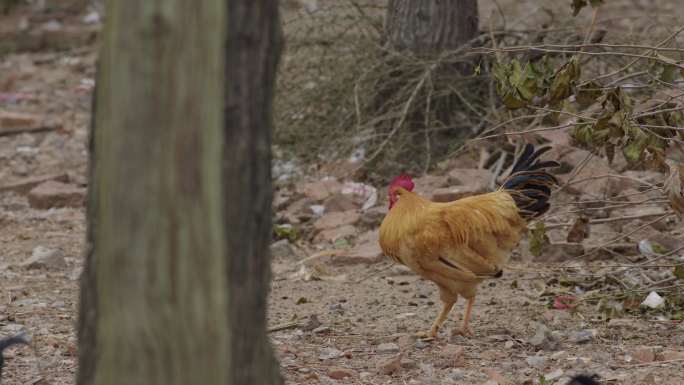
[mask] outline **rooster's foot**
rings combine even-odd
[[[419,332],[415,333],[415,336],[420,339],[424,341],[429,341],[434,340],[437,336],[437,330],[429,330],[431,331],[423,332]]]
[[[473,330],[469,327],[465,326],[457,329],[453,329],[451,335],[452,337],[457,335],[465,337],[472,337],[474,334]]]

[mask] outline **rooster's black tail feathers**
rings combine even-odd
[[[507,190],[514,199],[522,217],[528,220],[539,216],[543,214],[549,209],[549,205],[548,201],[551,193],[551,188],[558,183],[557,179],[544,169],[560,166],[556,161],[540,161],[539,157],[552,148],[549,146],[540,148],[535,151],[533,144],[527,144],[515,163],[512,169],[511,174],[502,185],[502,189]]]

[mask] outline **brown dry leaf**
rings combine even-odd
[[[569,231],[567,237],[566,241],[570,243],[580,243],[589,236],[589,219],[584,216],[579,216],[575,221]]]
[[[670,173],[664,184],[663,189],[664,193],[668,197],[670,204],[674,211],[678,213],[680,217],[684,216],[684,165],[676,163],[672,161],[667,161],[670,171]]]

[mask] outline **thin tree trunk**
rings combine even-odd
[[[276,0],[229,0],[229,29],[227,47],[224,161],[223,165],[225,197],[225,224],[227,244],[227,268],[230,308],[229,322],[232,332],[231,378],[233,384],[277,384],[282,382],[266,333],[266,310],[270,279],[270,261],[268,245],[271,238],[272,213],[271,156],[272,102],[276,69],[282,45],[282,40]]]
[[[407,50],[417,55],[429,54],[438,54],[446,50],[457,49],[478,35],[478,13],[477,0],[389,0],[385,31],[385,40],[394,49],[400,51]]]
[[[98,74],[97,100],[92,141],[87,260],[82,282],[79,324],[79,384],[227,384],[230,340],[228,325],[228,309],[221,174],[222,119],[225,0],[175,0],[163,1],[113,0],[107,4],[107,18]]]

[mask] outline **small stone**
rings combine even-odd
[[[15,323],[11,323],[2,327],[2,333],[8,335],[12,335],[26,332],[26,327],[23,325]]]
[[[313,330],[313,333],[318,334],[329,334],[331,331],[330,327],[325,326],[321,326],[316,328]]]
[[[401,370],[401,365],[402,353],[399,353],[394,356],[388,358],[382,359],[377,362],[376,367],[378,373],[386,375],[390,375]]]
[[[323,230],[316,236],[316,240],[319,241],[335,242],[341,239],[346,239],[354,236],[357,230],[354,226],[350,225],[344,225],[344,226],[328,229]]]
[[[42,246],[38,246],[33,249],[31,257],[21,264],[21,267],[30,270],[37,269],[58,270],[66,267],[66,261],[63,250],[57,249],[49,249]]]
[[[0,129],[4,129],[28,127],[34,126],[38,125],[41,120],[41,118],[35,115],[29,114],[12,112],[4,111],[0,111]]]
[[[360,223],[366,227],[373,229],[379,227],[379,226],[386,215],[389,209],[385,206],[375,206],[363,212],[360,219]]]
[[[656,356],[659,361],[684,360],[684,352],[680,351],[666,350]]]
[[[333,194],[341,190],[342,185],[335,179],[330,178],[322,180],[303,184],[298,187],[297,190],[300,194],[302,194],[308,198],[315,201],[322,201],[324,200]]]
[[[356,377],[357,373],[353,370],[345,368],[335,367],[331,367],[328,371],[328,377],[329,377],[336,380],[340,380],[349,377]]]
[[[364,380],[372,376],[372,373],[365,371],[359,374],[360,379]]]
[[[448,377],[455,381],[461,381],[465,378],[465,374],[463,370],[458,368],[454,368],[448,373]]]
[[[326,360],[333,359],[341,357],[345,353],[337,349],[328,347],[320,350],[319,355],[319,359],[322,360]]]
[[[542,369],[541,368],[545,367],[546,362],[546,358],[542,356],[528,356],[526,359],[527,364],[532,367],[538,368]]]
[[[417,338],[415,335],[408,334],[400,336],[397,340],[397,342],[400,347],[406,348],[412,345],[416,342]]]
[[[275,242],[270,245],[270,252],[272,257],[274,258],[289,259],[293,259],[297,258],[297,254],[292,244],[286,239],[282,239]]]
[[[350,211],[327,213],[322,216],[314,222],[314,228],[319,231],[341,227],[347,225],[354,225],[360,218],[360,214],[355,211],[350,210]]]
[[[65,173],[61,174],[56,174],[46,175],[35,177],[29,177],[18,180],[12,183],[6,185],[0,186],[0,192],[11,191],[23,194],[28,193],[32,189],[37,186],[41,184],[49,181],[64,182],[64,183],[69,181],[69,176]]]
[[[348,253],[333,257],[333,263],[337,265],[370,264],[379,263],[384,257],[378,242],[378,231],[372,231],[361,236],[357,241],[357,245]]]
[[[630,354],[635,361],[639,363],[650,363],[656,360],[656,355],[654,349],[650,347],[641,347],[631,351]]]
[[[599,332],[595,329],[589,329],[585,330],[582,330],[571,334],[569,338],[570,341],[576,343],[583,343],[588,342],[595,338],[598,333]]]
[[[534,335],[528,340],[528,343],[536,347],[541,346],[547,340],[547,336],[550,334],[549,330],[546,326],[542,324],[538,324],[537,328]]]
[[[400,347],[395,343],[383,343],[379,345],[378,345],[376,349],[376,352],[380,354],[387,354],[396,353],[400,351]]]
[[[417,364],[414,360],[408,359],[402,359],[400,363],[400,366],[405,369],[412,369],[417,368]]]
[[[635,323],[633,320],[625,318],[613,318],[615,319],[611,319],[608,323],[607,326],[611,328],[633,328],[635,327]]]
[[[337,193],[326,199],[324,203],[325,211],[328,212],[342,212],[346,211],[359,209],[360,205],[355,202],[352,195],[348,194]]]
[[[563,376],[564,372],[563,370],[559,368],[549,373],[544,374],[544,379],[550,381],[552,381],[559,378]]]
[[[28,195],[28,199],[31,206],[37,209],[48,209],[54,207],[81,207],[84,203],[85,199],[86,189],[54,181],[47,181],[31,189]]]
[[[515,344],[514,341],[509,341],[511,340],[504,342],[504,346],[506,349],[510,349],[513,348]]]
[[[417,349],[424,349],[430,346],[430,343],[426,341],[422,340],[417,340],[414,345]]]

